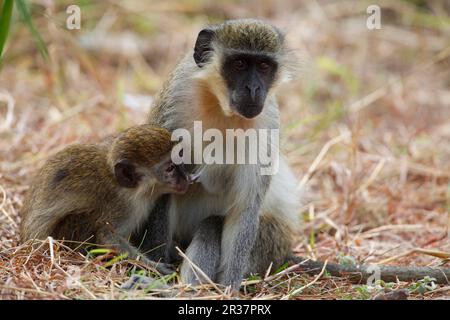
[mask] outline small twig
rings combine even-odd
[[[282,298],[282,300],[284,300],[291,297],[296,295],[305,289],[311,286],[319,280],[325,272],[328,261],[327,259],[323,264],[322,270],[320,272],[314,279],[314,280],[305,285],[301,287],[296,289],[287,295]]]
[[[58,263],[55,263],[54,257],[53,246],[53,239],[52,237],[48,237],[48,240],[50,248],[50,253],[51,265],[53,268],[53,265],[62,272],[68,277],[71,277],[65,270],[58,265]],[[96,299],[98,298],[90,291],[77,279],[74,280],[77,282],[81,289],[83,289],[91,298]],[[36,251],[44,244],[46,243],[44,242],[43,241]]]
[[[345,132],[340,135],[330,140],[324,145],[316,158],[308,169],[307,173],[304,175],[298,186],[298,189],[302,189],[306,184],[315,170],[316,170],[318,166],[324,157],[331,147],[340,142],[346,139],[350,136],[350,132]]]
[[[398,230],[404,232],[412,232],[420,229],[424,226],[420,225],[406,224],[400,224],[398,225],[386,225],[368,230],[360,234],[359,237],[361,239],[366,239],[371,238],[380,234],[383,232],[388,231],[393,231]]]
[[[50,254],[50,259],[51,261],[50,272],[53,267],[55,261],[54,256],[53,242],[53,238],[50,236],[49,235],[48,239]]]
[[[376,178],[379,174],[384,166],[384,165],[386,162],[385,158],[381,159],[365,183],[364,183],[359,187],[357,191],[360,192],[361,192],[368,188]]]
[[[60,298],[66,299],[70,299],[69,298],[63,295],[61,295],[57,293],[48,292],[34,289],[17,287],[13,286],[3,285],[0,284],[0,288],[4,289],[2,290],[7,290],[23,292],[27,292],[41,294],[51,296],[56,296]]]
[[[68,277],[74,279],[74,281],[76,281],[80,287],[82,289],[93,299],[95,300],[98,299],[95,295],[84,286],[81,282],[81,281],[75,278],[74,278],[70,275],[62,268],[56,263],[55,266],[58,269],[62,272]]]
[[[450,286],[446,286],[444,287],[438,288],[434,290],[425,292],[424,295],[428,295],[437,293],[442,292],[450,291]]]
[[[0,205],[0,210],[13,225],[13,226],[17,228],[18,226],[16,222],[14,220],[8,213],[4,208],[4,207],[6,203],[7,195],[5,190],[2,185],[0,185],[0,189],[2,196],[2,201]]]
[[[291,266],[283,270],[276,274],[265,278],[264,281],[267,282],[278,279],[280,277],[294,271],[294,270],[298,269],[302,265],[308,261],[308,259],[297,264]]]
[[[399,159],[392,157],[379,156],[379,155],[363,152],[360,153],[364,154],[368,159],[379,160],[384,159],[385,161],[407,167],[407,169],[413,171],[418,174],[426,175],[435,177],[450,178],[450,171],[441,170],[426,166],[422,164],[412,162],[406,159]]]
[[[51,121],[42,128],[41,131],[47,130],[50,126],[57,124],[59,124],[70,119],[86,110],[90,110],[97,105],[105,100],[105,98],[103,95],[99,94],[91,98],[82,104],[77,105],[67,110],[57,119],[55,119]]]
[[[11,94],[7,92],[0,92],[0,101],[2,101],[6,102],[7,108],[6,114],[3,123],[0,123],[0,132],[8,130],[10,130],[14,119],[14,113],[15,101]]]
[[[389,262],[394,261],[402,257],[404,257],[414,253],[421,253],[432,256],[437,257],[442,259],[446,259],[450,258],[450,253],[436,250],[432,250],[419,248],[414,248],[403,253],[380,261],[376,264],[384,264]]]
[[[178,246],[175,247],[175,248],[183,259],[188,262],[195,274],[197,270],[197,272],[202,276],[203,276],[210,285],[218,292],[223,295],[225,295],[223,291],[206,275],[203,271],[186,256]],[[198,274],[195,275],[198,277]]]
[[[350,112],[356,113],[360,111],[370,105],[384,96],[393,88],[400,85],[406,79],[410,77],[426,70],[435,64],[446,59],[446,58],[450,56],[450,45],[439,52],[433,59],[422,64],[410,71],[407,75],[403,77],[399,77],[391,81],[355,102],[350,105],[349,108]]]
[[[273,265],[272,261],[267,269],[265,274],[264,279],[268,278],[270,274],[270,272],[273,266]]]

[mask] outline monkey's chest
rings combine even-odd
[[[226,214],[224,199],[223,195],[214,194],[208,193],[202,186],[198,185],[191,188],[186,194],[174,196],[173,201],[170,208],[171,224],[172,233],[176,241],[182,243],[190,242],[200,223],[206,218],[213,215],[217,215],[222,216]]]
[[[170,209],[170,217],[172,233],[177,241],[184,242],[190,242],[201,222],[206,218],[215,215],[220,216],[226,216],[236,201],[240,202],[244,199],[249,198],[256,182],[255,175],[251,166],[245,166],[235,165],[231,166],[225,165],[210,165],[200,176],[199,183],[192,185],[186,194],[174,196]]]

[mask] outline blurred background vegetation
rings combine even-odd
[[[60,278],[54,277],[50,287],[41,274],[33,274],[32,281],[23,275],[22,266],[13,263],[17,250],[17,228],[23,197],[35,172],[50,155],[75,142],[94,142],[131,125],[144,122],[153,99],[178,60],[192,49],[198,31],[206,24],[237,18],[253,17],[267,20],[286,32],[288,44],[298,57],[301,66],[297,79],[283,89],[279,97],[282,116],[282,148],[306,190],[301,216],[305,222],[299,229],[296,252],[313,258],[403,264],[436,265],[442,263],[442,258],[416,252],[416,248],[449,253],[450,160],[450,6],[448,1],[285,0],[215,1],[197,0],[175,1],[15,1],[9,31],[6,27],[10,1],[2,0],[0,44],[6,39],[0,69],[0,250],[0,281],[24,290],[0,289],[1,294],[10,298],[45,295],[51,297],[93,297],[80,289],[68,289]],[[339,280],[323,279],[301,293],[300,298],[371,298],[376,292]],[[311,281],[306,275],[295,275],[269,287],[260,283],[248,287],[250,296],[282,297],[288,291]],[[366,25],[368,6],[373,4],[381,7],[381,30],[369,30]],[[67,7],[74,4],[81,8],[81,29],[67,30]],[[86,284],[95,297],[115,297],[106,284],[94,288]],[[117,268],[109,286],[124,279],[125,269]],[[446,290],[430,291],[425,297],[449,297]],[[41,293],[29,293],[25,288],[41,288]],[[48,255],[39,258],[45,270]]]

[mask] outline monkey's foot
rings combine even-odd
[[[147,265],[152,267],[157,270],[160,274],[164,275],[168,275],[174,273],[175,271],[175,267],[171,264],[164,263],[160,262],[156,262],[144,257],[141,257],[141,261]]]
[[[155,267],[156,270],[163,275],[167,275],[171,274],[175,272],[175,268],[173,265],[169,264],[161,263],[157,263],[157,264]]]

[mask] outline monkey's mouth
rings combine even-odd
[[[262,106],[254,104],[247,104],[249,105],[245,105],[245,107],[237,107],[236,109],[236,113],[237,111],[238,115],[246,119],[252,119],[258,116],[262,112],[263,108]]]
[[[185,193],[188,189],[190,185],[196,182],[203,171],[204,167],[194,173],[187,173],[182,165],[176,165],[172,163],[167,168],[165,174],[167,178],[166,179],[167,184],[171,192],[180,194]]]
[[[238,100],[231,99],[230,102],[231,108],[234,114],[235,114],[245,119],[252,119],[258,116],[262,112],[263,108],[263,104],[251,102],[246,99],[240,101]]]
[[[171,185],[170,187],[173,193],[179,194],[183,194],[184,193],[188,190],[189,185],[190,184],[185,181],[182,183],[176,183]]]
[[[182,169],[178,166],[170,162],[164,172],[164,180],[166,185],[170,192],[175,193],[185,193],[187,190],[190,183],[187,179]]]

